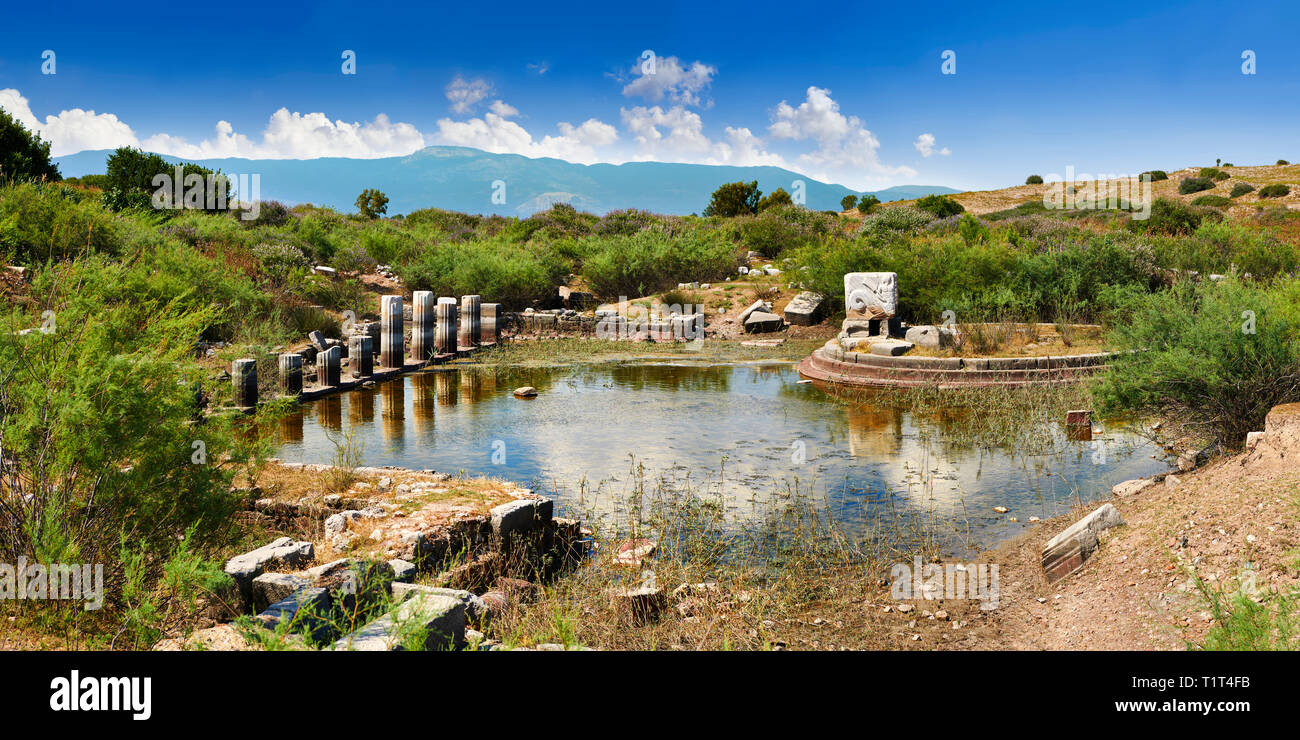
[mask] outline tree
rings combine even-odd
[[[363,218],[372,220],[376,219],[387,212],[388,197],[378,189],[366,188],[358,197],[355,204]]]
[[[9,182],[17,180],[37,180],[58,181],[62,178],[57,167],[50,160],[50,143],[42,141],[38,133],[30,132],[18,121],[0,108],[0,182]]]
[[[762,192],[758,189],[756,180],[748,183],[740,182],[724,184],[712,193],[710,202],[703,215],[707,217],[715,216],[732,217],[740,215],[757,213]]]
[[[1035,174],[1027,177],[1025,184],[1028,185],[1039,184],[1043,184],[1044,180],[1040,175]]]
[[[852,210],[856,207],[858,200],[856,195],[846,195],[840,202],[842,211]]]
[[[782,188],[778,187],[777,189],[767,196],[762,198],[759,202],[757,208],[760,212],[774,206],[783,205],[793,205],[792,197]]]
[[[862,214],[867,214],[876,206],[880,204],[880,201],[877,196],[868,194],[862,196],[857,205],[858,211]]]
[[[134,208],[148,208],[154,205],[153,200],[156,193],[160,201],[170,207],[181,208],[187,205],[202,210],[226,210],[229,201],[230,183],[221,173],[192,163],[172,164],[157,154],[128,147],[120,147],[108,158],[106,179],[101,181],[106,205],[115,210]],[[180,167],[182,198],[180,203],[175,203],[176,184],[174,179]],[[155,178],[159,175],[167,176],[169,185],[155,185]],[[193,181],[192,176],[201,178],[201,186]]]

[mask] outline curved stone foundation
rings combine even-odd
[[[838,340],[831,340],[802,361],[797,368],[802,377],[831,384],[866,387],[913,387],[934,386],[945,388],[989,386],[1016,386],[1080,380],[1105,369],[1107,361],[1117,353],[1096,353],[1062,356],[1016,357],[967,357],[889,356],[847,351],[840,347]]]

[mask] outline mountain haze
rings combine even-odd
[[[782,168],[724,166],[655,162],[583,165],[552,158],[530,158],[513,154],[495,154],[471,148],[434,146],[406,156],[371,159],[325,158],[303,160],[226,158],[187,160],[229,174],[260,174],[260,199],[323,205],[349,212],[362,189],[377,188],[389,197],[389,215],[433,207],[465,212],[525,217],[561,201],[598,214],[617,209],[635,208],[660,213],[682,215],[704,211],[712,192],[722,183],[756,180],[765,195],[780,187],[791,193],[796,179],[805,182],[806,206],[816,210],[840,210],[840,201],[845,195],[862,193],[839,185],[823,183]],[[55,160],[65,177],[104,173],[109,150],[96,150],[59,157]],[[955,193],[960,191],[940,186],[906,185],[873,192],[882,201],[917,198],[930,193]],[[494,182],[505,182],[504,203],[493,203]],[[163,155],[168,161],[179,162],[179,158]]]

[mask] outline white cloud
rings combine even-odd
[[[745,166],[758,165],[788,166],[782,157],[764,150],[762,140],[745,127],[725,127],[726,141],[713,141],[703,132],[703,121],[700,115],[681,106],[674,106],[666,110],[659,106],[648,107],[638,106],[630,109],[621,109],[621,117],[625,128],[633,137],[636,147],[634,159],[644,161],[664,161]]]
[[[492,92],[492,86],[481,78],[468,81],[458,74],[445,88],[445,96],[451,104],[452,111],[459,114],[466,114],[473,110],[477,103],[488,97]]]
[[[144,149],[186,158],[237,157],[275,159],[306,159],[326,157],[375,158],[409,154],[427,145],[423,136],[411,123],[392,123],[385,114],[380,114],[370,123],[331,121],[324,113],[316,112],[304,114],[281,108],[272,115],[263,133],[261,142],[255,142],[247,136],[235,133],[231,124],[223,120],[216,124],[216,136],[196,144],[189,144],[184,138],[161,134],[147,138],[140,144]]]
[[[675,56],[654,58],[653,74],[649,74],[647,62],[638,61],[633,67],[632,72],[636,77],[622,89],[623,95],[627,97],[641,97],[651,102],[661,102],[666,95],[670,101],[686,105],[701,106],[703,92],[711,85],[712,78],[717,72],[717,68],[697,61],[685,67]]]
[[[51,155],[60,156],[86,150],[111,149],[123,146],[134,146],[138,144],[137,137],[130,127],[111,113],[98,114],[94,111],[76,108],[61,111],[58,115],[47,115],[42,124],[31,110],[28,101],[15,88],[0,89],[0,106],[27,128],[40,134],[44,140],[51,143]]]
[[[846,116],[840,112],[838,103],[831,98],[831,90],[810,86],[806,92],[806,100],[796,108],[783,101],[775,108],[769,133],[778,139],[809,140],[816,144],[814,151],[799,155],[798,159],[809,176],[862,189],[879,187],[892,182],[897,178],[914,176],[917,171],[905,166],[887,166],[878,157],[879,141],[857,116]]]
[[[459,121],[444,118],[438,121],[439,130],[436,139],[438,143],[471,147],[495,153],[512,153],[532,157],[554,157],[585,164],[607,161],[598,151],[607,148],[618,139],[616,127],[592,118],[577,126],[567,122],[557,124],[560,134],[536,140],[522,125],[508,119],[519,114],[518,110],[498,99],[482,117]]]
[[[913,145],[916,150],[920,153],[922,157],[928,158],[934,154],[938,154],[942,156],[947,156],[951,154],[950,150],[946,147],[937,150],[934,148],[936,141],[934,136],[929,133],[924,133],[919,135]]]

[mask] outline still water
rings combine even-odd
[[[558,511],[584,517],[627,517],[627,499],[638,477],[685,486],[723,501],[728,523],[740,527],[769,514],[792,494],[810,496],[820,510],[851,533],[877,521],[882,510],[939,523],[969,548],[989,545],[1026,527],[1031,516],[1047,518],[1067,511],[1072,503],[1107,498],[1114,483],[1168,469],[1160,449],[1120,429],[1107,429],[1089,441],[1072,441],[1056,423],[1034,431],[1039,442],[1030,449],[989,448],[952,433],[943,421],[874,404],[866,408],[838,401],[800,379],[791,364],[703,365],[646,363],[492,371],[470,368],[443,368],[310,403],[281,423],[279,457],[285,461],[330,463],[343,430],[351,429],[363,448],[364,463],[491,476],[516,481],[556,495]],[[513,388],[534,385],[540,394],[532,399],[514,398]],[[1011,509],[1006,515],[992,512],[995,505]]]

